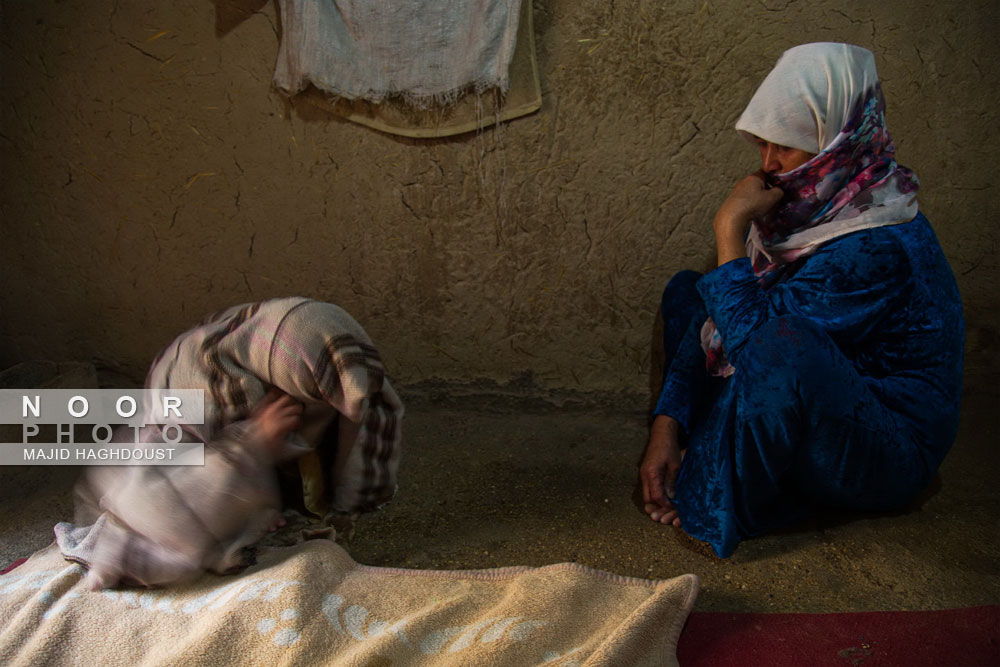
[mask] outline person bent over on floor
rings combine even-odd
[[[669,281],[661,302],[666,360],[663,383],[639,475],[646,511],[652,520],[680,528],[727,558],[742,539],[766,533],[801,519],[818,507],[880,512],[904,507],[928,486],[956,436],[961,388],[964,323],[957,285],[929,221],[917,208],[917,176],[894,161],[894,147],[884,122],[884,102],[871,51],[847,44],[817,43],[786,50],[753,97],[735,128],[761,151],[762,168],[738,182],[713,219],[719,267],[704,275],[685,270]]]
[[[175,339],[155,360],[145,383],[148,389],[204,389],[205,424],[183,424],[185,441],[205,443],[205,466],[94,467],[78,487],[78,525],[59,524],[55,531],[64,556],[88,566],[92,586],[163,585],[194,577],[205,569],[222,573],[247,564],[245,548],[282,523],[275,466],[286,461],[297,461],[298,505],[330,524],[336,517],[375,509],[393,496],[400,452],[402,405],[386,377],[377,351],[361,326],[336,305],[300,298],[287,298],[237,306],[213,316]],[[162,436],[157,426],[146,426],[145,443]]]

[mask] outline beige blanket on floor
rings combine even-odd
[[[236,577],[204,576],[184,586],[159,590],[83,591],[83,567],[64,560],[54,544],[0,579],[0,665],[66,665],[309,664],[365,666],[442,665],[554,666],[589,665],[676,665],[676,642],[698,591],[698,578],[690,573],[664,582],[622,577],[571,564],[472,571],[425,571],[367,567],[354,562],[342,548],[326,539],[288,548],[262,549],[259,563]]]

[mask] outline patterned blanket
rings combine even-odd
[[[36,554],[24,564],[0,578],[0,665],[139,665],[236,664],[413,665],[676,666],[676,643],[698,591],[698,578],[690,573],[664,582],[621,577],[571,564],[472,571],[423,571],[368,567],[355,563],[345,551],[329,540],[316,540],[296,547],[263,549],[258,564],[236,578],[205,574],[186,585],[154,590],[86,591],[81,565],[66,562],[54,545]]]

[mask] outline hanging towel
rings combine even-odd
[[[294,95],[311,83],[319,89],[339,97],[379,102],[386,98],[401,97],[419,108],[456,101],[461,94],[470,89],[481,92],[494,87],[505,93],[509,87],[508,71],[515,48],[521,0],[412,0],[403,4],[394,0],[279,0],[283,32],[274,78],[276,87]]]

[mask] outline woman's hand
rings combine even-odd
[[[675,485],[684,455],[679,445],[679,424],[674,418],[664,415],[658,415],[652,424],[650,437],[640,469],[640,474],[645,510],[654,521],[680,527],[680,519],[672,501],[675,491]]]
[[[713,225],[716,237],[718,260],[720,266],[729,261],[746,256],[745,241],[747,232],[752,220],[762,217],[778,204],[784,194],[778,187],[766,188],[765,174],[762,170],[749,175],[738,182],[716,214]]]
[[[277,450],[290,432],[298,429],[301,424],[303,412],[303,405],[285,393],[274,389],[256,406],[250,417],[250,421],[254,426],[257,437],[271,450]]]

